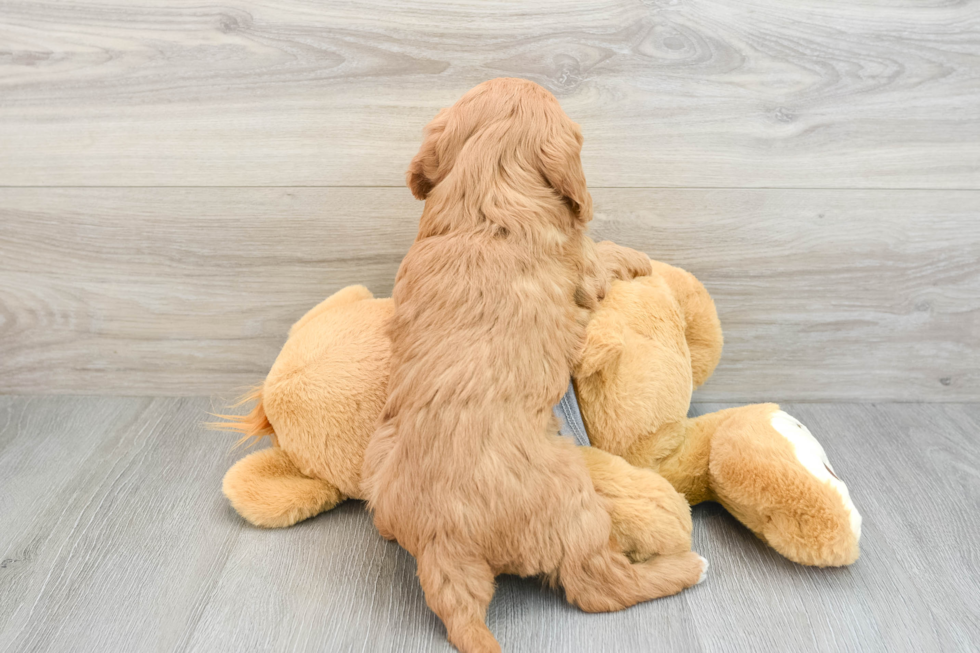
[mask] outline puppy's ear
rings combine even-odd
[[[412,160],[406,175],[406,181],[414,196],[420,200],[425,200],[439,179],[440,153],[439,142],[445,131],[448,120],[448,109],[442,109],[437,115],[425,128],[423,134],[423,142],[418,152]]]
[[[582,169],[580,155],[583,139],[578,125],[569,121],[563,121],[550,129],[540,148],[541,172],[551,187],[562,196],[578,217],[588,222],[592,217],[592,199],[587,189],[584,173]]]

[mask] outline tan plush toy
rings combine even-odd
[[[722,334],[712,299],[691,273],[654,261],[652,276],[614,282],[588,327],[587,344],[574,382],[592,447],[581,447],[598,493],[608,498],[616,539],[633,560],[690,548],[691,523],[688,502],[716,501],[781,554],[803,565],[845,566],[857,560],[861,521],[843,482],[836,477],[821,446],[804,426],[773,404],[750,405],[687,419],[691,392],[712,374],[722,350]],[[226,473],[223,490],[239,514],[258,527],[285,527],[331,508],[346,498],[360,498],[360,471],[364,450],[384,403],[388,371],[388,343],[384,332],[393,308],[389,299],[374,299],[366,288],[355,286],[338,291],[297,321],[264,384],[248,397],[258,402],[249,415],[229,418],[225,426],[251,436],[271,435],[274,446],[241,459]]]

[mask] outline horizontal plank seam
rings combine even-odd
[[[714,405],[721,404],[742,405],[757,403],[803,404],[810,405],[858,405],[867,406],[890,405],[919,405],[923,404],[980,408],[980,401],[945,400],[927,399],[923,400],[867,399],[854,398],[814,399],[783,398],[767,396],[759,398],[739,400],[721,400],[709,397],[693,399],[690,405],[695,408],[701,405]],[[221,391],[206,395],[123,394],[118,393],[102,394],[77,394],[30,392],[5,391],[0,393],[0,397],[33,398],[107,399],[118,398],[143,399],[194,399],[198,398],[217,399],[224,402],[228,393]],[[235,397],[228,397],[229,402]]]
[[[906,187],[823,187],[819,186],[807,187],[771,186],[609,186],[589,185],[589,189],[602,190],[728,190],[789,191],[894,191],[937,192],[980,192],[980,187],[972,188]],[[9,189],[192,189],[286,189],[294,188],[315,189],[404,189],[406,185],[8,185],[0,184],[0,190]]]

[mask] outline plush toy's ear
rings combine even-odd
[[[625,325],[620,316],[610,311],[604,311],[600,309],[594,315],[587,328],[586,341],[581,360],[575,372],[575,378],[583,379],[615,365],[619,360],[625,348]]]
[[[714,302],[705,287],[689,272],[658,261],[652,263],[653,274],[663,278],[683,311],[685,322],[685,334],[691,357],[694,384],[696,388],[701,386],[713,372],[720,361],[723,345],[723,334]]]
[[[548,126],[546,134],[540,148],[541,173],[552,188],[563,197],[578,217],[585,221],[592,220],[592,199],[587,189],[585,177],[581,164],[580,156],[583,140],[579,126],[571,121],[564,120]]]
[[[423,136],[423,142],[418,152],[412,160],[406,175],[406,181],[414,196],[420,200],[425,200],[440,178],[440,140],[445,131],[448,120],[448,109],[442,109],[430,123],[424,128]]]
[[[343,288],[332,295],[310,310],[300,318],[297,322],[293,324],[289,331],[289,336],[291,337],[311,321],[318,317],[325,311],[359,301],[369,299],[373,299],[373,294],[365,287],[361,285],[356,285]]]

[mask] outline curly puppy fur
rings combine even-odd
[[[609,244],[598,249],[585,234],[593,210],[580,161],[581,133],[548,91],[526,80],[496,79],[477,86],[428,124],[420,151],[412,162],[406,179],[415,196],[426,201],[417,238],[401,265],[394,286],[389,393],[379,424],[364,454],[364,490],[380,533],[396,540],[417,558],[418,574],[428,605],[446,624],[449,640],[463,652],[500,650],[484,619],[497,574],[541,575],[563,587],[568,599],[586,611],[610,611],[677,592],[697,582],[704,568],[701,558],[687,549],[632,565],[613,539],[607,503],[596,493],[585,462],[571,441],[560,437],[552,409],[563,393],[583,347],[587,320],[612,278],[650,273],[647,257]]]

